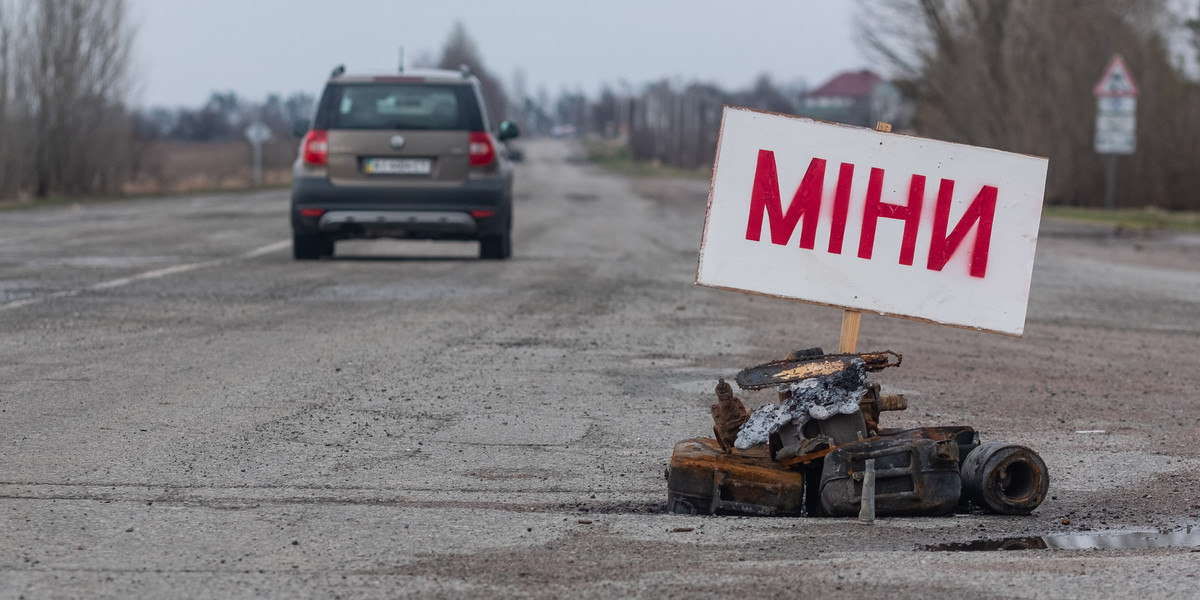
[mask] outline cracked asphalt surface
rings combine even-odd
[[[707,182],[623,177],[585,164],[576,145],[533,139],[518,173],[513,260],[479,262],[475,243],[342,242],[331,261],[292,261],[284,190],[139,200],[0,213],[0,598],[217,598],[576,597],[717,598],[777,595],[1002,598],[1184,597],[1195,593],[1200,566],[1196,547],[930,553],[928,545],[1022,536],[1174,531],[1200,524],[1196,394],[1200,381],[1200,238],[1194,235],[1128,232],[1052,221],[1043,224],[1025,337],[1018,339],[865,315],[858,348],[901,351],[905,365],[877,376],[887,388],[911,393],[909,411],[884,415],[887,426],[970,424],[988,441],[1022,442],[1040,452],[1050,467],[1051,497],[1028,518],[981,515],[877,520],[736,518],[666,515],[664,469],[675,441],[706,435],[715,380],[804,346],[837,347],[840,311],[693,286]],[[752,406],[768,401],[769,393],[738,393]]]

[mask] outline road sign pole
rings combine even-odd
[[[1096,152],[1106,157],[1105,164],[1105,209],[1114,211],[1116,204],[1116,171],[1118,155],[1132,155],[1136,149],[1136,109],[1139,90],[1122,58],[1118,55],[1111,60],[1102,77],[1093,90],[1097,100],[1096,136],[1094,145]]]
[[[253,143],[253,180],[256,187],[262,185],[262,143]]]
[[[251,143],[253,152],[252,156],[253,162],[253,182],[255,186],[261,186],[263,177],[262,172],[262,147],[264,142],[268,141],[271,137],[270,129],[264,124],[256,121],[247,127],[244,133],[249,142]]]
[[[1116,178],[1117,154],[1108,154],[1106,164],[1106,184],[1105,203],[1106,209],[1111,210],[1115,209],[1115,190]]]

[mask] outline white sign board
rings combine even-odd
[[[1102,109],[1097,112],[1096,130],[1094,142],[1094,148],[1097,153],[1104,154],[1131,155],[1135,153],[1136,147],[1136,115],[1132,112],[1107,112]]]
[[[1136,102],[1139,91],[1128,69],[1119,54],[1113,58],[1101,79],[1093,89],[1097,99],[1097,116],[1094,148],[1097,153],[1103,154],[1124,155],[1133,154],[1136,149]]]
[[[1015,335],[1023,331],[1047,169],[1046,159],[726,106],[723,117],[696,280],[701,285]]]
[[[271,131],[266,125],[260,122],[254,122],[247,127],[244,132],[245,137],[254,145],[259,145],[267,141],[271,138]]]

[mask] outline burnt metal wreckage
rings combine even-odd
[[[1049,480],[1046,464],[1036,452],[1024,446],[999,442],[980,443],[978,433],[968,425],[893,429],[880,426],[881,413],[907,409],[906,396],[882,393],[879,383],[867,379],[867,373],[901,365],[902,356],[894,352],[826,354],[818,347],[791,353],[786,359],[743,369],[734,379],[742,390],[777,388],[780,400],[749,413],[724,378],[715,386],[717,401],[711,407],[714,437],[689,439],[676,443],[667,473],[669,510],[676,513],[772,516],[858,516],[867,523],[877,516],[938,516],[980,509],[993,514],[1024,515],[1038,507],[1047,496]]]

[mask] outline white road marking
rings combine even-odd
[[[251,259],[282,250],[290,246],[292,240],[283,240],[228,258],[172,266],[148,271],[134,275],[101,282],[77,289],[59,291],[40,296],[11,301],[0,305],[0,310],[4,310],[22,307],[48,300],[62,298],[75,297],[87,291],[94,291],[111,289],[124,286],[138,281],[161,278],[200,269],[212,267],[240,260]]]
[[[148,279],[155,279],[171,275],[214,266],[224,263],[227,259],[219,259],[204,262],[179,265],[149,271],[128,277],[115,279],[91,285],[85,289],[92,290],[101,290],[119,287],[138,281]]]

